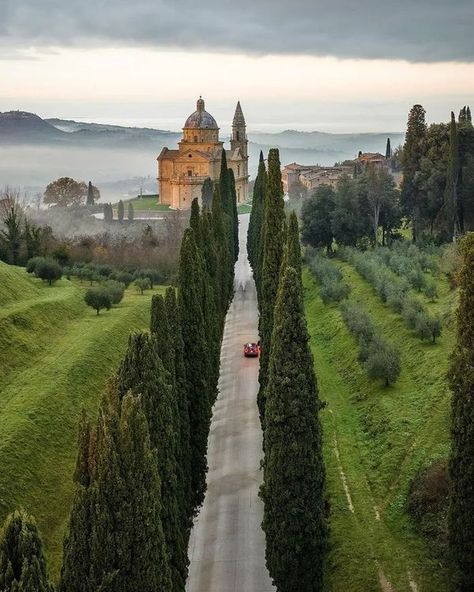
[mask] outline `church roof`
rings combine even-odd
[[[204,100],[200,97],[197,102],[197,108],[195,112],[190,115],[187,119],[185,123],[184,128],[199,129],[219,129],[216,121],[213,116],[208,113],[205,109],[205,105]]]
[[[233,122],[233,126],[245,126],[246,124],[242,109],[239,101],[238,100],[234,115]]]

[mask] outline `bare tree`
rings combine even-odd
[[[19,199],[20,194],[18,190],[6,186],[0,194],[0,241],[2,242],[8,258],[9,263],[17,265],[22,241],[22,228],[24,217],[24,211],[20,204]]]

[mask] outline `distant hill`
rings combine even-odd
[[[132,187],[143,187],[142,179],[149,179],[146,183],[147,189],[156,185],[156,159],[164,145],[173,149],[181,138],[181,132],[144,128],[82,122],[57,118],[43,119],[34,114],[21,111],[0,112],[0,177],[4,183],[28,188],[30,193],[44,190],[44,186],[51,180],[60,176],[71,176],[85,181],[92,179],[104,189],[103,198],[117,200]],[[332,165],[336,162],[354,158],[359,150],[385,152],[386,138],[390,136],[392,147],[396,146],[403,141],[403,133],[353,134],[338,134],[289,130],[279,133],[265,133],[253,132],[249,129],[249,174],[255,177],[260,150],[267,154],[270,147],[279,147],[282,165],[290,163]],[[228,137],[223,136],[223,140],[228,146]]]

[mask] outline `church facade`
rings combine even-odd
[[[223,142],[219,140],[219,128],[215,119],[205,109],[204,100],[200,97],[197,102],[196,111],[187,118],[183,130],[183,136],[176,149],[172,150],[164,147],[157,159],[158,165],[158,190],[160,203],[168,205],[174,209],[189,209],[192,201],[196,196],[200,202],[202,185],[207,177],[215,181],[219,180]],[[235,110],[232,126],[231,149],[226,151],[227,165],[233,170],[236,182],[237,202],[242,203],[248,201],[248,145],[245,119],[239,101]]]

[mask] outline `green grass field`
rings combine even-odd
[[[335,592],[408,591],[438,592],[448,589],[448,576],[443,567],[431,557],[425,543],[416,534],[405,512],[405,500],[410,481],[417,469],[435,458],[447,456],[449,451],[449,414],[450,396],[446,385],[445,376],[454,337],[453,316],[456,294],[450,291],[444,278],[437,281],[440,298],[436,303],[425,302],[428,309],[441,315],[447,324],[438,344],[423,343],[406,328],[401,318],[380,301],[372,289],[349,264],[337,262],[352,290],[352,297],[362,303],[385,338],[400,349],[402,360],[402,372],[396,384],[386,389],[380,382],[370,380],[357,360],[357,345],[343,322],[337,305],[324,305],[319,297],[317,283],[306,268],[304,275],[306,313],[321,397],[328,405],[322,412],[329,497],[331,501],[331,542],[328,573],[328,589]]]
[[[45,543],[51,575],[56,579],[60,566],[63,536],[73,495],[72,475],[75,463],[77,420],[83,407],[94,417],[105,382],[118,365],[125,349],[129,332],[148,328],[151,290],[140,296],[131,287],[126,293],[124,300],[110,311],[101,312],[99,316],[82,302],[84,287],[63,279],[51,287],[27,275],[24,269],[0,264],[0,520],[20,505],[36,517]]]
[[[251,204],[243,203],[244,204],[239,204],[237,210],[238,210],[238,214],[246,214],[251,212],[252,208]]]
[[[158,198],[155,196],[150,197],[144,197],[140,198],[138,197],[128,200],[124,201],[125,211],[125,217],[127,217],[127,208],[129,203],[133,203],[134,210],[135,212],[142,211],[169,211],[170,209],[168,205],[162,204],[158,202]],[[114,211],[116,211],[116,205],[115,203]]]

